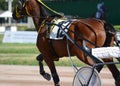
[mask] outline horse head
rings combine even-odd
[[[27,0],[18,0],[18,3],[15,9],[14,10],[12,15],[15,20],[17,20],[23,18],[25,16],[26,12],[25,9],[26,11],[26,6]]]
[[[114,37],[113,34],[110,40],[109,37],[107,41],[107,39],[108,35],[106,35],[104,27],[104,22],[96,19],[91,18],[85,19],[73,19],[68,32],[69,35],[66,36],[66,38],[59,41],[53,40],[49,40],[46,36],[47,33],[46,33],[48,29],[46,29],[46,22],[51,22],[51,21],[54,17],[53,15],[50,21],[50,19],[51,15],[48,15],[46,9],[44,8],[48,8],[47,9],[55,14],[60,16],[60,14],[53,10],[47,7],[42,1],[43,0],[18,0],[18,3],[16,7],[13,12],[13,18],[16,20],[23,18],[26,16],[30,16],[34,18],[33,19],[36,29],[38,33],[37,42],[37,47],[39,50],[43,55],[42,61],[44,59],[48,66],[49,66],[53,79],[55,86],[60,86],[59,83],[59,77],[56,70],[54,62],[54,59],[56,59],[55,52],[58,56],[58,58],[66,56],[69,56],[69,52],[73,57],[74,55],[76,56],[82,61],[87,64],[92,65],[98,62],[99,61],[93,61],[92,58],[87,58],[84,52],[83,53],[84,48],[82,48],[83,41],[85,40],[88,47],[93,48],[95,47],[95,45],[102,47],[103,46],[113,46],[114,41],[113,41],[112,37]],[[119,83],[119,76],[119,70],[115,67],[114,63],[113,65],[108,66],[112,73],[116,81]],[[46,76],[49,77],[48,74],[45,73],[43,69],[42,68],[42,72],[40,72],[43,76],[44,77],[46,78]],[[65,49],[67,48],[66,42],[67,44],[67,40],[64,40],[68,37],[68,39],[71,39],[68,42],[68,49]],[[107,62],[111,62],[114,60],[110,58],[111,59],[103,60]],[[99,70],[103,67],[99,67],[97,69]],[[119,84],[115,86],[120,86]],[[40,64],[43,66],[41,62]],[[108,42],[109,40],[109,43],[105,43]],[[70,49],[70,53],[69,50],[67,50]],[[67,29],[66,27],[65,29]],[[113,67],[115,68],[112,68]],[[48,79],[49,81],[49,78]]]
[[[50,16],[54,17],[52,16],[62,17],[63,15],[59,13],[58,13],[47,6],[40,0],[18,0],[18,3],[15,9],[14,10],[12,15],[15,20],[21,19],[22,18],[26,16],[28,16],[40,18],[41,16],[41,18],[44,17],[52,17]],[[49,13],[47,10],[47,9],[50,11]]]
[[[18,20],[25,17],[26,16],[35,17],[39,18],[37,17],[40,17],[41,9],[41,3],[38,2],[38,0],[18,0],[18,3],[16,7],[13,11],[13,14],[12,15],[15,20]]]

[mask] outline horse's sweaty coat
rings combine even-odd
[[[12,15],[14,19],[19,20],[17,19],[21,19],[27,16],[31,16],[33,19],[36,30],[39,33],[37,38],[37,42],[36,44],[38,49],[42,54],[36,59],[39,61],[40,69],[40,73],[45,79],[50,80],[51,78],[49,74],[45,72],[45,71],[43,67],[43,60],[45,61],[49,68],[51,73],[52,78],[54,82],[54,86],[60,86],[60,81],[54,62],[56,58],[54,56],[52,52],[52,50],[57,53],[58,57],[60,56],[60,58],[68,55],[66,47],[67,37],[64,37],[64,39],[60,40],[53,40],[51,41],[53,44],[54,49],[55,50],[52,49],[52,46],[48,37],[50,34],[50,39],[51,38],[55,37],[54,39],[58,39],[56,37],[62,37],[62,36],[60,36],[54,35],[58,33],[60,29],[60,34],[62,32],[64,32],[64,34],[62,33],[64,36],[65,32],[65,30],[63,30],[61,29],[66,29],[67,32],[70,37],[72,42],[68,41],[68,45],[70,52],[71,55],[73,55],[77,56],[77,58],[87,64],[92,66],[93,65],[96,63],[101,63],[101,61],[99,61],[94,58],[95,59],[94,62],[92,58],[86,58],[84,50],[82,46],[84,39],[86,42],[87,40],[86,45],[91,48],[96,47],[92,44],[95,44],[101,47],[106,47],[113,46],[114,41],[115,37],[115,34],[105,33],[108,32],[110,30],[111,26],[106,25],[104,21],[98,22],[100,21],[92,18],[84,19],[77,19],[74,21],[73,21],[70,19],[63,21],[65,20],[59,20],[59,22],[55,23],[56,22],[51,22],[52,19],[56,17],[59,18],[64,18],[64,16],[48,7],[47,5],[42,2],[42,0],[18,0],[18,4],[14,10]],[[120,73],[118,69],[115,65],[116,64],[110,64],[112,65],[107,64],[107,65],[113,76],[114,77],[116,86],[120,86]],[[113,62],[113,59],[111,58],[107,58],[109,59],[103,59],[104,62]],[[53,30],[49,28],[50,27],[54,27],[58,26],[61,28],[53,29],[56,32],[49,33]],[[95,68],[97,69],[99,73],[103,66],[99,66]],[[53,14],[48,13],[47,11],[46,9],[48,9],[49,11],[53,12]],[[46,25],[47,26],[49,26],[48,28],[42,27]],[[46,31],[48,31],[48,34],[46,38],[46,35]],[[54,33],[55,34],[52,36],[51,36],[52,33]],[[86,51],[86,53],[87,53],[89,54],[90,53]],[[46,19],[47,21],[48,19],[48,25],[47,23]],[[46,8],[45,10],[42,8]],[[75,42],[76,44],[76,45],[74,44]],[[46,24],[45,22],[46,20]]]

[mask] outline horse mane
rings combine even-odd
[[[44,6],[41,5],[41,15],[46,17],[47,16],[51,16],[52,14],[47,11],[44,7]]]
[[[37,0],[40,5],[41,10],[40,11],[42,16],[45,17],[63,17],[63,15],[62,15],[49,7],[42,2],[38,0]]]
[[[47,9],[42,5],[41,6],[41,15],[44,17],[62,17],[62,16],[54,13]]]

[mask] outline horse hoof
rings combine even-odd
[[[46,80],[50,81],[51,79],[51,78],[50,74],[46,73],[44,73],[43,76]]]
[[[59,82],[58,84],[54,85],[56,86],[60,86]]]
[[[39,54],[36,58],[37,61],[43,61],[43,55],[41,54]]]

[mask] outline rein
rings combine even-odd
[[[41,18],[46,18],[44,19],[43,20],[37,32],[38,32],[39,35],[41,28],[45,26],[45,23],[48,18],[51,18],[47,16],[47,17],[33,16],[32,16],[28,10],[28,7],[26,5],[27,1],[28,1],[30,0],[25,0],[25,1],[22,5],[21,3],[22,6],[21,7],[25,9],[28,16],[32,17]],[[49,7],[44,3],[43,2],[42,0],[37,0],[37,1],[50,11],[58,15],[63,16],[61,14],[54,10]],[[17,9],[16,10],[16,16],[19,17],[20,17],[20,15]],[[90,26],[84,22],[83,22],[79,21],[84,24],[88,27],[91,28]],[[85,38],[84,39],[83,37],[81,38],[85,40]],[[23,15],[21,16],[25,16],[27,15]],[[89,40],[86,40],[87,41],[89,42]],[[94,30],[93,32],[95,33]],[[94,45],[97,43],[93,44]],[[53,16],[53,18],[54,18],[54,17]],[[93,29],[91,29],[91,30],[92,30]]]
[[[45,23],[47,19],[46,17],[42,22],[37,32],[39,33],[37,34],[39,34],[42,27],[44,27]]]
[[[16,7],[16,11],[17,15],[16,16],[18,17],[23,16],[27,16],[28,15],[28,16],[32,17],[41,18],[48,18],[46,17],[34,16],[32,16],[28,10],[27,5],[26,7],[26,3],[30,0],[25,0],[25,2],[24,3],[20,2],[19,1],[19,6]],[[58,15],[59,15],[61,14],[57,12],[46,5],[40,0],[37,0],[37,1],[49,10],[54,13]],[[21,10],[24,8],[26,11],[26,13],[27,15],[23,15],[19,14],[18,10],[17,9],[17,8]]]
[[[36,0],[40,3],[50,11],[58,15],[62,16],[62,14],[61,14],[47,6],[47,5],[40,0]]]
[[[48,17],[32,16],[28,10],[28,7],[26,6],[27,1],[29,1],[29,0],[26,0],[23,4],[21,2],[20,5],[21,5],[21,7],[20,8],[22,9],[23,7],[26,10],[26,14],[31,17],[34,17],[34,18],[46,18],[42,22],[38,30],[38,35],[39,34],[42,27],[44,27],[45,23]],[[44,4],[42,0],[36,0],[46,8],[50,11],[58,15],[63,16],[61,14],[47,6],[45,3]],[[16,15],[17,17],[20,17],[20,15],[17,9],[16,9]],[[21,15],[21,16],[26,16],[26,15]],[[15,7],[18,8],[18,7]],[[22,8],[21,7],[22,7]],[[50,18],[50,17],[49,18]],[[54,17],[53,17],[54,18]]]
[[[50,11],[58,15],[63,16],[62,14],[61,14],[49,7],[44,3],[43,2],[42,0],[37,0],[37,1]],[[32,16],[29,12],[27,7],[25,7],[27,1],[28,1],[30,0],[26,0],[25,3],[23,3],[22,7],[26,9],[27,16],[28,15],[32,17],[44,18],[48,18],[46,17],[34,16]]]
[[[92,42],[80,35],[78,38],[79,38],[86,41],[87,42],[91,44],[96,47],[100,47],[99,46]],[[79,36],[77,35],[76,34],[78,34],[73,31],[69,29],[68,30],[73,33],[74,33],[74,35]],[[68,28],[64,28],[66,29]]]

